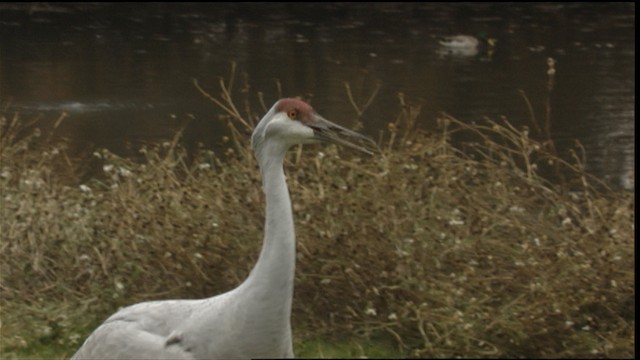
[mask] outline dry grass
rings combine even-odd
[[[468,126],[443,114],[440,134],[418,132],[413,125],[420,107],[400,101],[399,115],[380,138],[382,154],[371,158],[332,146],[308,147],[303,151],[291,151],[286,169],[294,206],[298,238],[298,258],[293,320],[298,342],[302,338],[363,336],[392,338],[402,353],[417,357],[634,357],[635,296],[634,281],[634,195],[615,192],[593,183],[577,161],[564,161],[554,156],[547,142],[538,142],[503,120]],[[146,160],[137,163],[104,151],[93,154],[102,174],[81,184],[68,181],[75,167],[65,156],[64,147],[20,132],[21,119],[3,113],[0,138],[1,240],[0,250],[2,353],[9,357],[31,346],[65,346],[72,352],[97,323],[121,306],[149,299],[208,297],[236,286],[247,275],[258,254],[263,224],[263,198],[257,166],[249,150],[247,132],[263,110],[253,111],[248,99],[236,107],[230,95],[232,89],[223,83],[220,101],[230,115],[222,117],[234,130],[224,157],[205,150],[188,155],[176,140],[141,150]],[[470,151],[462,152],[450,144],[450,137],[465,133],[477,140]],[[552,184],[538,174],[549,163],[562,171],[563,187]]]

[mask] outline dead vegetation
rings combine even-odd
[[[297,340],[316,337],[391,337],[402,355],[420,357],[634,357],[635,298],[634,279],[634,195],[615,192],[597,184],[584,172],[578,156],[567,160],[557,158],[547,142],[538,141],[501,119],[471,126],[443,114],[438,134],[416,130],[414,122],[420,108],[401,97],[398,114],[380,140],[381,154],[372,158],[332,146],[312,146],[290,152],[286,169],[296,217],[298,255],[293,321]],[[228,151],[223,156],[204,149],[195,154],[187,154],[177,138],[157,146],[140,149],[146,160],[138,163],[103,150],[92,154],[102,172],[84,184],[64,182],[59,174],[74,170],[62,146],[21,132],[19,115],[2,114],[0,141],[0,217],[1,343],[3,356],[15,356],[27,348],[37,346],[67,347],[69,356],[97,323],[121,306],[152,299],[207,297],[234,287],[247,275],[259,252],[263,223],[263,198],[257,166],[248,145],[246,133],[264,111],[253,106],[247,94],[235,104],[230,86],[222,81],[222,97],[212,96],[228,113],[221,117],[231,129]],[[464,152],[451,144],[450,137],[462,133],[472,135],[475,142]],[[552,183],[539,173],[550,166],[562,172],[563,184]]]

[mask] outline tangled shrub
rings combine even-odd
[[[580,165],[555,158],[548,148],[505,122],[469,126],[443,114],[441,134],[422,133],[413,127],[418,108],[403,103],[399,115],[381,141],[382,154],[374,157],[356,155],[332,146],[310,147],[290,153],[285,166],[293,202],[298,242],[298,258],[293,311],[294,331],[299,337],[336,336],[391,336],[405,355],[421,357],[632,357],[634,353],[634,196],[593,187]],[[47,341],[68,346],[70,354],[92,328],[120,306],[151,299],[208,297],[237,286],[249,272],[259,252],[263,223],[263,199],[257,167],[241,127],[233,127],[236,134],[225,157],[205,150],[187,155],[177,139],[142,151],[145,161],[135,162],[103,150],[92,155],[101,171],[87,183],[68,183],[58,178],[59,169],[67,165],[63,146],[35,146],[37,139],[15,136],[5,115],[0,146],[1,225],[0,265],[4,352]],[[551,161],[560,163],[569,185],[564,188],[546,181],[536,170]],[[448,139],[458,132],[468,132],[480,139],[472,152],[461,152]],[[36,332],[22,327],[27,316],[42,328]],[[252,120],[236,112],[227,119],[231,125],[239,116],[250,129]]]

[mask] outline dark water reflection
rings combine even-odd
[[[61,129],[76,151],[89,151],[97,146],[106,146],[117,152],[127,152],[125,144],[150,142],[169,137],[185,118],[193,118],[185,133],[187,143],[202,142],[215,148],[224,130],[212,119],[220,111],[202,97],[191,84],[194,77],[208,89],[214,90],[219,76],[227,74],[230,60],[237,62],[239,72],[248,74],[253,92],[262,91],[269,104],[278,98],[274,79],[279,79],[285,96],[312,95],[314,106],[328,118],[347,125],[356,118],[345,93],[344,82],[349,82],[357,100],[364,100],[379,81],[382,85],[378,99],[364,115],[366,133],[377,134],[398,112],[397,92],[404,92],[409,100],[423,103],[419,121],[426,129],[435,125],[435,118],[442,110],[466,122],[504,115],[516,124],[530,125],[530,114],[518,90],[526,92],[537,118],[543,119],[548,56],[557,60],[556,82],[551,97],[552,134],[563,152],[577,139],[586,146],[589,170],[613,184],[633,189],[635,132],[635,7],[633,3],[581,4],[441,4],[435,3],[383,4],[128,4],[50,5],[42,4],[0,4],[0,103],[11,112],[57,114],[65,110],[70,116]],[[476,54],[450,52],[440,47],[435,36],[461,33],[486,34],[499,40],[494,51],[479,50]]]

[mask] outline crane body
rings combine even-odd
[[[320,116],[304,101],[289,98],[277,101],[258,124],[252,135],[252,145],[262,174],[266,205],[265,233],[259,258],[246,280],[233,290],[207,299],[150,301],[129,306],[113,314],[90,335],[72,359],[129,359],[133,358],[174,359],[237,359],[260,358],[290,358],[294,357],[290,322],[295,268],[295,233],[291,203],[283,167],[286,151],[294,144],[324,141],[346,145],[371,154],[371,149],[345,140],[341,136],[347,136],[373,143],[369,138],[330,122]]]

